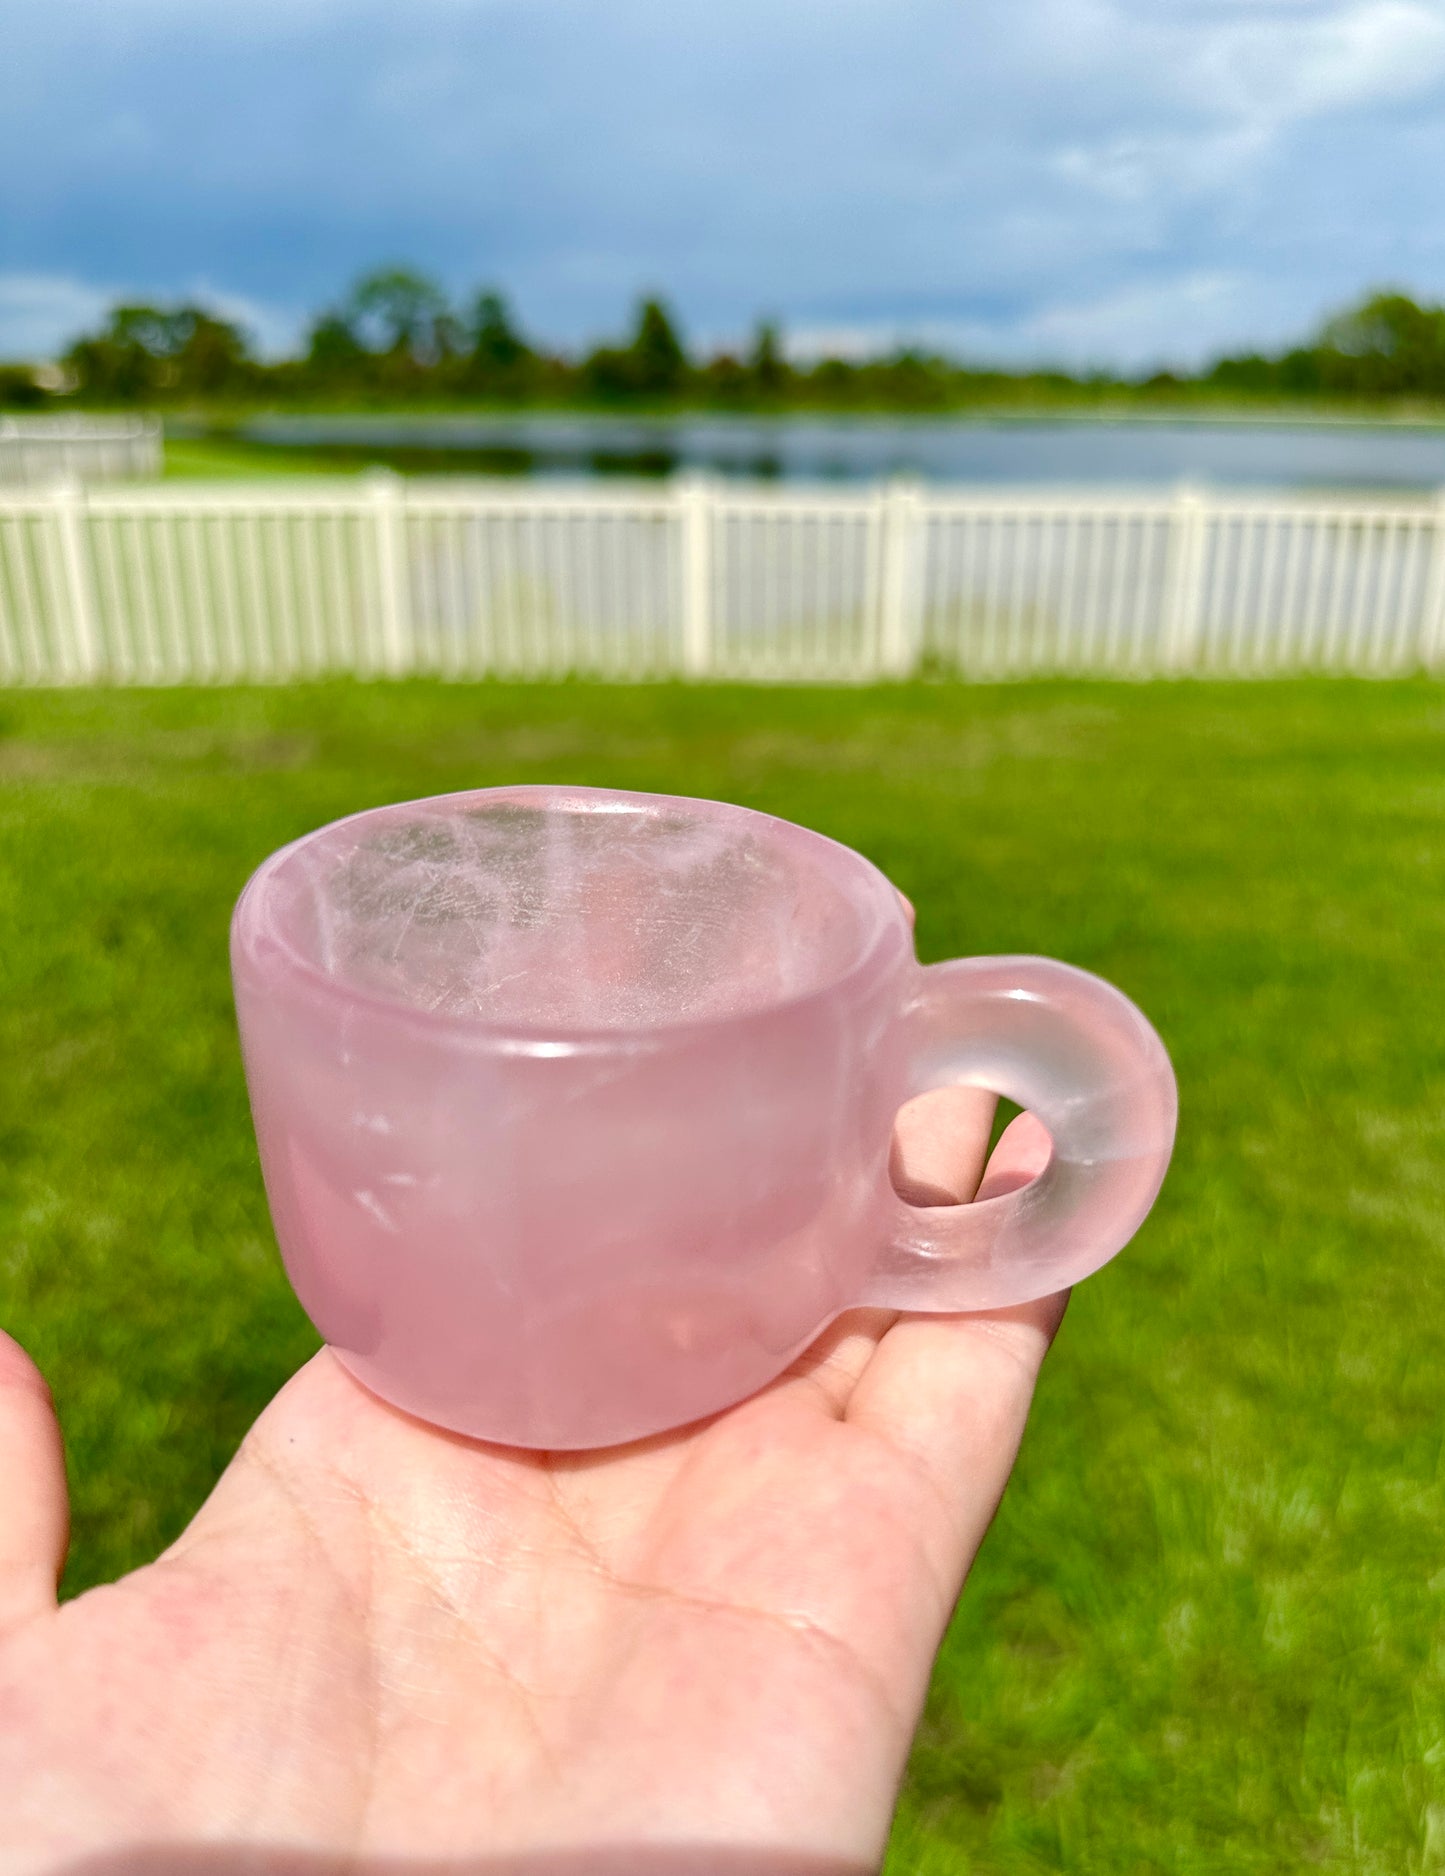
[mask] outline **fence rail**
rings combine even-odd
[[[1244,495],[920,488],[907,482],[866,489],[771,489],[685,478],[655,487],[416,481],[383,474],[345,481],[0,491],[0,684],[281,680],[321,673],[735,678],[862,681],[935,667],[986,680],[1046,673],[1260,675],[1301,671],[1400,673],[1445,667],[1445,502],[1267,498]]]
[[[162,427],[159,420],[134,418],[94,419],[66,415],[0,419],[0,485],[48,486],[58,478],[75,478],[87,481],[158,476],[163,464]]]

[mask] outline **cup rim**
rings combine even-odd
[[[661,1040],[769,1019],[836,995],[879,967],[893,940],[904,939],[899,951],[912,949],[901,893],[874,863],[841,841],[778,815],[713,798],[559,783],[524,783],[463,790],[374,805],[324,823],[279,848],[260,863],[242,889],[233,912],[230,933],[233,968],[258,962],[259,947],[279,955],[289,973],[331,1002],[363,1006],[403,1025],[490,1045],[501,1052],[544,1055],[636,1049]],[[652,807],[662,803],[688,810],[701,806],[787,830],[789,839],[799,836],[840,858],[866,887],[872,903],[872,930],[865,929],[856,955],[843,968],[821,982],[734,1013],[698,1017],[668,1018],[635,1027],[554,1023],[526,1023],[430,1009],[378,991],[346,983],[331,975],[276,929],[261,929],[258,910],[269,882],[298,849],[348,824],[395,812],[480,798],[540,799],[555,807],[575,800],[596,813],[599,801]]]

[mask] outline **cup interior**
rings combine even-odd
[[[887,882],[862,858],[808,830],[727,804],[602,791],[535,788],[479,791],[371,811],[334,824],[288,848],[257,877],[262,896],[253,913],[290,954],[344,988],[417,1009],[508,1026],[615,1029],[707,1020],[763,1009],[825,988],[862,960],[897,909]]]

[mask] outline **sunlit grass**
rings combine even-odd
[[[178,1529],[259,1407],[314,1344],[272,1252],[232,1030],[224,941],[231,901],[262,855],[325,818],[381,800],[509,779],[562,779],[728,796],[811,823],[868,851],[917,901],[922,954],[1031,949],[1062,955],[1119,981],[1155,1018],[1174,1054],[1184,1096],[1177,1163],[1157,1212],[1129,1253],[1079,1291],[1048,1371],[1017,1478],[944,1651],[897,1828],[897,1872],[1425,1870],[1445,1868],[1445,1312],[1445,1039],[1436,980],[1445,932],[1445,697],[1431,686],[925,687],[867,691],[404,686],[0,698],[0,1320],[29,1343],[54,1381],[69,1435],[76,1504],[73,1590],[142,1561]]]
[[[339,465],[335,460],[299,447],[281,447],[252,443],[231,433],[211,432],[197,437],[167,436],[164,446],[164,475],[169,479],[243,479],[338,474],[357,469],[361,464]]]

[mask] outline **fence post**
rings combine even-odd
[[[382,644],[381,668],[390,676],[402,675],[413,665],[413,637],[405,536],[405,489],[403,479],[392,470],[380,469],[368,472],[366,481],[374,518]]]
[[[1420,663],[1429,672],[1437,674],[1445,663],[1445,486],[1436,491],[1433,515],[1433,531],[1422,598],[1419,635]]]
[[[81,679],[93,679],[101,669],[101,646],[93,585],[87,560],[85,540],[86,499],[83,487],[76,478],[58,480],[53,490],[54,510],[76,669]]]
[[[1165,669],[1176,671],[1190,670],[1197,665],[1204,593],[1206,501],[1198,489],[1186,484],[1178,488],[1170,517],[1165,579],[1161,645]]]
[[[139,451],[136,460],[139,473],[147,476],[156,477],[162,474],[164,463],[163,425],[158,418],[147,424],[143,424]]]
[[[682,667],[684,675],[695,679],[709,675],[714,665],[711,540],[713,496],[709,478],[695,473],[679,478],[676,487],[681,521]]]
[[[881,542],[879,664],[883,674],[904,679],[915,672],[921,653],[923,545],[922,492],[917,482],[898,477],[888,485],[881,502]]]

